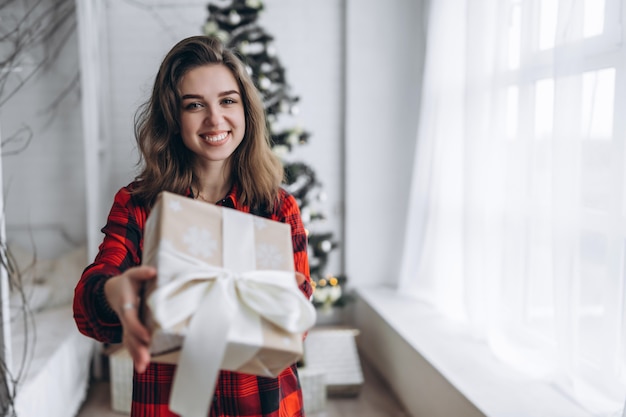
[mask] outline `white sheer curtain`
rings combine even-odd
[[[626,241],[626,151],[626,56],[623,21],[626,0],[437,0],[430,3],[426,66],[400,291],[411,293],[429,302],[451,318],[466,321],[478,337],[483,337],[495,354],[516,369],[551,382],[599,417],[619,413],[626,394],[625,267]]]

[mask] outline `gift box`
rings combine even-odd
[[[206,407],[211,397],[205,392],[208,386],[211,392],[220,369],[276,378],[281,371],[301,358],[303,351],[303,333],[315,324],[315,310],[296,285],[290,225],[163,191],[158,197],[145,226],[143,264],[157,267],[157,278],[146,285],[142,317],[152,336],[150,348],[153,362],[178,363],[170,403],[171,410],[186,415],[206,415],[199,405],[189,405],[197,396],[208,397]]]

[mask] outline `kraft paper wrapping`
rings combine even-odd
[[[157,267],[157,279],[146,286],[146,304],[142,310],[144,321],[152,333],[151,350],[153,362],[178,363],[169,408],[185,417],[206,416],[219,370],[223,369],[263,376],[274,377],[302,356],[302,334],[315,324],[315,310],[296,285],[290,225],[191,199],[164,191],[159,196],[145,226],[143,263]]]

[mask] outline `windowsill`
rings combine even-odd
[[[548,383],[535,380],[513,370],[491,354],[484,342],[472,338],[462,326],[444,318],[428,306],[397,294],[394,290],[382,287],[357,289],[359,300],[364,302],[396,333],[429,363],[442,377],[483,414],[488,417],[592,417],[592,415]],[[407,358],[392,358],[391,360],[402,361]],[[383,377],[394,378],[393,374]]]

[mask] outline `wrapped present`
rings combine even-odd
[[[166,192],[162,192],[158,197],[145,226],[143,264],[157,267],[157,278],[146,286],[143,319],[152,335],[151,346],[152,361],[178,364],[170,401],[172,411],[185,416],[206,416],[219,370],[223,369],[263,376],[274,377],[301,357],[303,348],[302,335],[315,324],[315,310],[296,285],[290,225]]]

